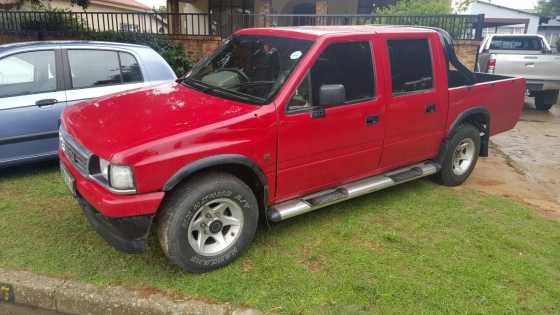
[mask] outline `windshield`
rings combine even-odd
[[[180,81],[191,87],[206,92],[213,92],[221,96],[258,104],[264,104],[269,102],[279,90],[295,67],[304,56],[312,45],[311,41],[290,38],[257,36],[235,36],[226,42],[219,51],[195,67],[191,73]]]

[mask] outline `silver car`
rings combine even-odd
[[[57,42],[29,42],[4,45],[0,45],[0,166],[5,166],[57,157],[58,144],[58,123],[60,115],[64,108],[80,101],[161,83],[176,79],[174,72],[162,57],[149,47],[122,43],[75,41],[59,41]]]
[[[530,96],[535,98],[536,109],[545,111],[548,110],[557,102],[560,88],[560,55],[554,54],[550,46],[544,37],[540,35],[520,34],[496,34],[489,36],[483,41],[479,50],[477,65],[477,69],[482,72],[510,76],[518,76],[527,79],[527,89]]]

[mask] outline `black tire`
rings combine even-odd
[[[435,175],[436,182],[446,186],[458,186],[465,182],[472,172],[476,165],[480,151],[480,145],[481,141],[480,136],[480,130],[471,124],[462,124],[456,128],[449,141],[446,152],[443,152],[443,158],[441,159],[442,165],[440,172]],[[456,173],[454,166],[455,153],[460,145],[469,141],[465,139],[470,139],[474,145],[474,150],[471,162],[467,169],[462,172],[456,170],[461,174]]]
[[[554,104],[558,101],[558,91],[550,90],[548,91],[535,92],[534,97],[535,95],[535,106],[537,110],[542,111],[549,111]]]
[[[208,272],[223,267],[236,259],[243,254],[253,240],[258,224],[259,210],[258,203],[251,188],[235,176],[225,173],[213,172],[195,177],[175,189],[165,201],[158,219],[158,235],[162,249],[168,258],[175,264],[186,271],[196,273]],[[189,236],[189,225],[196,224],[194,219],[203,217],[198,214],[197,218],[192,219],[205,205],[210,204],[214,200],[224,200],[231,202],[241,210],[243,217],[241,226],[236,239],[229,247],[214,255],[202,255],[191,245]],[[190,237],[199,236],[196,231]],[[229,231],[225,231],[225,236],[228,237]]]

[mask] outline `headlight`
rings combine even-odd
[[[127,190],[125,191],[135,190],[134,179],[132,168],[128,166],[112,164],[108,161],[94,155],[92,167],[90,167],[90,173],[94,179],[111,189],[118,190]]]
[[[99,166],[100,174],[106,182],[109,182],[109,167],[110,163],[107,161],[103,159],[99,158]]]
[[[110,186],[116,189],[127,190],[134,189],[134,181],[132,169],[128,166],[122,165],[109,165],[109,182]]]

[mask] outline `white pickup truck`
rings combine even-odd
[[[543,36],[537,35],[503,35],[496,34],[487,37],[482,43],[478,52],[477,65],[477,71],[508,76],[521,77],[527,79],[527,88],[529,96],[535,98],[535,105],[538,110],[547,111],[557,102],[560,88],[560,55],[553,53],[549,44]]]

